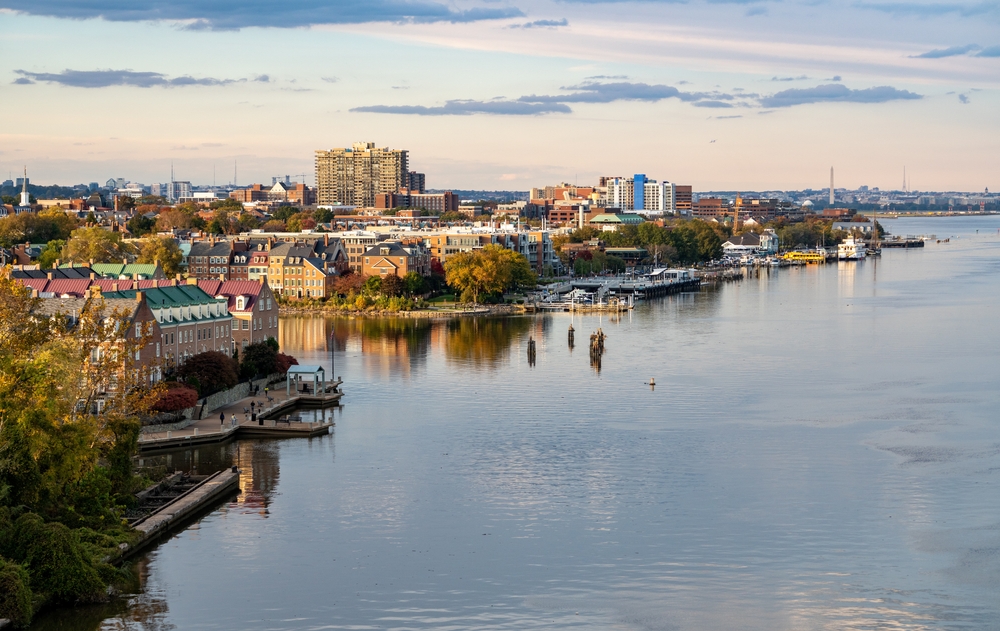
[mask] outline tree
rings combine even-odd
[[[157,223],[156,219],[146,217],[144,214],[137,214],[126,224],[133,236],[140,237],[150,233],[154,231]]]
[[[313,212],[313,218],[319,223],[326,223],[330,222],[334,218],[334,214],[331,209],[323,208],[322,209],[318,209]]]
[[[183,259],[183,253],[175,240],[170,237],[160,237],[151,234],[142,240],[136,262],[149,264],[158,262],[166,276],[173,276],[180,273]]]
[[[238,200],[231,198],[224,198],[226,199],[212,201],[209,206],[211,210],[225,209],[233,212],[237,214],[242,213],[243,209],[243,205]]]
[[[119,262],[133,254],[133,250],[131,246],[123,241],[120,234],[98,227],[91,227],[74,230],[64,249],[62,258],[69,262],[85,263],[91,261],[102,263]]]
[[[198,395],[196,390],[178,382],[171,382],[155,401],[152,406],[153,409],[160,412],[172,412],[182,410],[197,405]]]
[[[119,195],[117,198],[117,209],[123,211],[129,211],[133,210],[136,206],[136,200],[130,196],[126,195]]]
[[[369,295],[373,295],[381,293],[383,280],[380,276],[372,275],[367,278],[364,283],[362,288],[365,294]]]
[[[404,281],[397,274],[392,274],[381,277],[381,286],[380,293],[388,297],[395,297],[401,295],[405,289]]]
[[[240,372],[241,377],[246,378],[261,375],[267,375],[276,372],[278,350],[266,341],[249,345],[243,351]]]
[[[54,267],[56,262],[60,257],[63,249],[67,242],[63,240],[54,240],[49,242],[42,250],[38,259],[38,264],[40,269],[50,269]]]
[[[0,245],[7,247],[20,243],[46,243],[53,240],[63,240],[68,239],[72,231],[77,228],[79,224],[75,217],[67,214],[57,209],[47,209],[37,213],[24,213],[0,219]]]
[[[285,222],[293,216],[300,212],[299,208],[289,206],[285,206],[280,208],[272,214],[272,219],[274,219]]]
[[[286,232],[286,227],[285,223],[279,220],[272,219],[268,221],[261,227],[264,232]]]
[[[235,386],[239,379],[235,362],[229,356],[217,351],[206,351],[190,357],[178,368],[177,375],[189,383],[197,383],[199,395],[204,396]]]
[[[166,232],[175,229],[189,229],[194,227],[194,215],[178,208],[162,210],[157,217],[156,222],[156,227],[158,231]]]
[[[449,285],[461,292],[464,300],[478,303],[480,297],[486,294],[496,294],[521,286],[535,286],[537,279],[524,256],[495,244],[491,244],[478,251],[459,253],[450,257],[445,264],[446,278]]]
[[[421,294],[426,291],[426,281],[419,273],[412,271],[406,274],[403,278],[406,293],[411,296]]]

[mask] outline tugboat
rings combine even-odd
[[[862,260],[866,257],[867,249],[866,245],[863,240],[852,237],[847,237],[843,242],[838,245],[838,260]]]

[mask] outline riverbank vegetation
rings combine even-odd
[[[123,519],[125,509],[134,501],[134,493],[148,481],[133,472],[132,458],[137,450],[140,422],[160,395],[159,388],[147,388],[149,372],[133,358],[148,340],[148,332],[137,336],[121,313],[107,313],[100,301],[92,301],[76,319],[38,314],[38,299],[4,273],[0,277],[0,616],[24,625],[41,606],[103,601],[115,584],[126,579],[125,571],[112,564],[122,545],[133,541],[134,534]]]

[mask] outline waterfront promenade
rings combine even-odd
[[[269,390],[266,396],[263,390],[256,396],[247,397],[208,413],[206,418],[201,419],[182,429],[166,431],[143,432],[139,440],[140,453],[222,442],[237,437],[306,437],[326,434],[334,425],[331,415],[327,416],[326,408],[338,405],[343,393],[339,391],[341,380],[328,384],[327,391],[315,392],[288,392],[279,385],[275,390]],[[302,422],[297,420],[296,410],[303,408],[322,409],[319,420],[311,422]],[[257,421],[253,421],[251,409],[257,412]],[[224,416],[224,421],[220,422],[220,414]]]

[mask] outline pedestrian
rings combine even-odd
[[[232,426],[234,426],[234,428],[237,424],[237,418],[235,414],[232,414]]]
[[[225,417],[225,416],[224,412],[220,412],[220,427],[224,425]]]
[[[255,407],[256,403],[254,400],[252,400],[250,405],[251,409],[251,411],[253,411]]]

